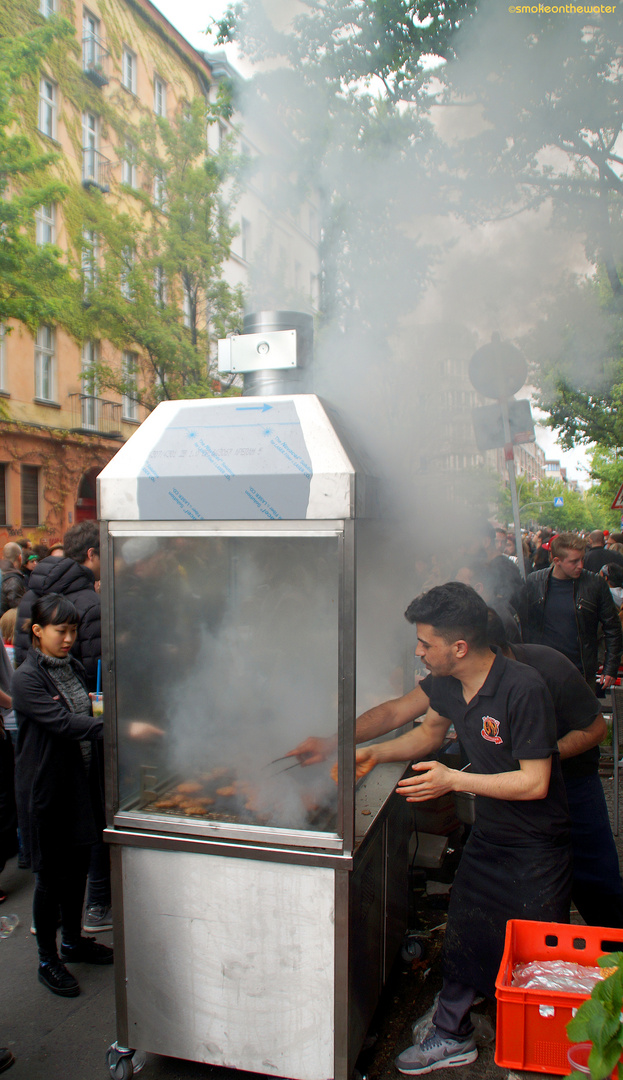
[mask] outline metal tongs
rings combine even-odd
[[[273,760],[265,765],[262,769],[267,769],[278,763],[286,760],[290,760],[293,756],[293,754],[288,754]],[[275,771],[275,774],[279,774],[302,765],[302,761],[297,758],[294,763],[289,765],[284,768]]]

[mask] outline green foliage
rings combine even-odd
[[[567,1035],[572,1042],[591,1042],[593,1047],[589,1056],[589,1067],[593,1080],[605,1080],[611,1073],[619,1061],[623,1051],[623,1024],[621,1020],[621,1011],[623,1003],[623,953],[618,952],[598,958],[598,964],[602,967],[617,967],[610,976],[596,984],[589,999],[580,1006],[576,1014],[567,1025]]]
[[[591,492],[576,491],[570,488],[561,480],[546,478],[538,484],[521,477],[518,481],[518,493],[521,525],[526,526],[533,522],[554,527],[557,532],[592,529],[606,527],[603,510],[600,503],[596,502]],[[509,523],[513,521],[510,487],[503,487],[501,492],[497,508],[497,514],[500,520]],[[563,507],[554,507],[554,498],[563,496]]]
[[[73,28],[64,19],[51,19],[49,23],[22,37],[8,36],[0,38],[0,324],[15,318],[34,332],[41,322],[60,324],[75,334],[79,316],[79,291],[59,250],[51,245],[37,246],[34,234],[34,213],[40,205],[64,201],[68,188],[53,175],[52,169],[58,159],[56,151],[42,153],[36,141],[23,128],[21,117],[29,86],[38,80],[42,62],[51,48],[66,47],[73,34]]]
[[[223,264],[228,259],[233,231],[229,223],[230,204],[236,196],[236,162],[226,147],[213,156],[206,153],[206,127],[231,111],[231,101],[224,91],[211,106],[199,93],[170,123],[144,107],[138,127],[132,127],[119,100],[104,97],[82,73],[73,25],[57,17],[43,22],[33,6],[24,13],[31,30],[22,37],[0,37],[0,323],[12,318],[24,323],[33,334],[42,322],[64,326],[77,340],[101,339],[138,357],[139,372],[123,370],[106,349],[90,373],[88,393],[103,387],[130,394],[149,409],[163,398],[211,396],[217,339],[238,323],[242,303],[241,292],[223,281]],[[110,195],[92,187],[86,190],[54,143],[37,132],[37,104],[40,72],[51,72],[60,89],[64,123],[79,161],[82,153],[81,111],[87,107],[98,115],[109,139],[117,141],[119,158],[126,156],[126,139],[135,147],[133,163],[150,186],[133,189],[113,183]],[[55,203],[65,222],[69,243],[67,251],[35,243],[34,215],[39,206]]]
[[[149,409],[165,398],[212,396],[217,340],[239,323],[243,295],[223,281],[223,264],[228,258],[233,234],[223,190],[235,167],[228,150],[207,156],[205,152],[205,129],[221,112],[198,97],[172,122],[146,115],[134,137],[134,163],[149,183],[140,189],[124,187],[122,195],[135,206],[128,210],[97,192],[90,193],[82,225],[97,234],[98,268],[83,280],[86,294],[85,335],[104,338],[126,351],[139,350],[143,376],[137,390],[120,369],[101,357],[96,374],[99,385],[124,393],[130,392]],[[88,248],[79,232],[74,238],[75,246],[88,249],[85,264],[89,267]],[[128,153],[124,144],[118,148],[121,157]]]

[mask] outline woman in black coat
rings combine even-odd
[[[62,595],[52,593],[38,599],[32,607],[31,646],[26,659],[13,677],[12,696],[18,727],[16,770],[16,792],[20,829],[27,833],[36,880],[33,907],[39,957],[39,981],[60,996],[75,996],[80,992],[78,983],[63,962],[113,963],[113,950],[81,935],[82,911],[91,847],[102,831],[99,759],[103,720],[93,718],[82,665],[70,655],[80,617],[74,605]],[[62,931],[60,957],[57,951],[57,920],[60,907]]]

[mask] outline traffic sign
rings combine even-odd
[[[564,497],[560,496],[556,497],[554,497],[554,507],[556,508],[560,508],[564,506]]]
[[[623,510],[623,485],[622,483],[618,490],[614,500],[611,506],[611,509],[616,509]]]

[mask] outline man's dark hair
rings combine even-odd
[[[415,598],[404,613],[408,622],[429,625],[449,643],[461,639],[466,641],[473,649],[484,649],[487,645],[487,605],[474,589],[460,582],[452,581],[440,586],[435,587]]]
[[[499,648],[503,651],[508,650],[509,644],[503,622],[499,615],[490,607],[488,611],[487,632],[488,644]]]
[[[623,586],[623,568],[620,564],[610,563],[606,563],[601,569],[602,574],[607,580],[609,584],[612,588],[619,588]]]
[[[79,564],[83,564],[88,556],[88,549],[93,548],[98,555],[100,548],[100,539],[98,522],[91,520],[86,520],[71,527],[64,535],[63,544],[65,555],[73,559]]]
[[[615,543],[623,543],[623,533],[610,533],[608,539]]]

